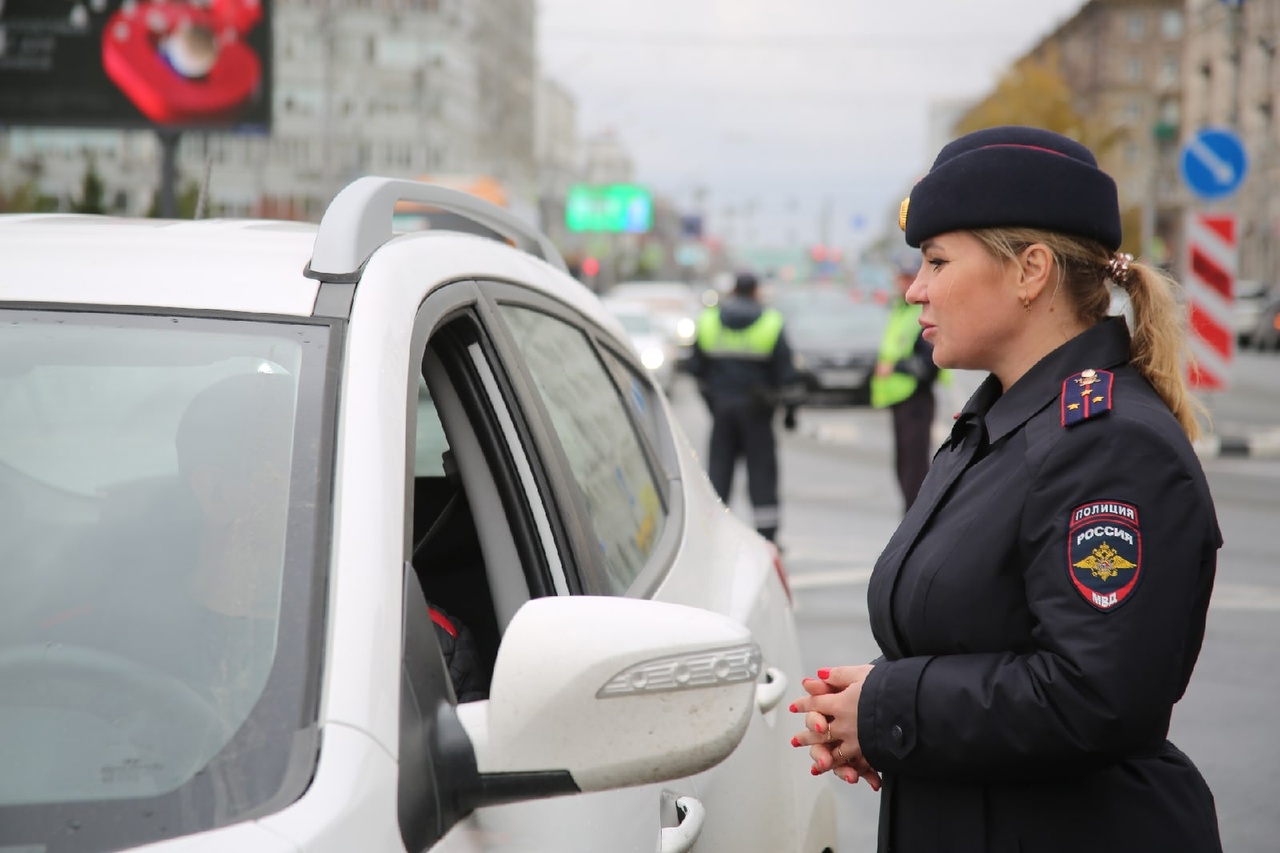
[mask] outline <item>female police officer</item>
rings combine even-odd
[[[1084,146],[1057,134],[1020,126],[977,131],[946,145],[902,208],[902,227],[924,260],[907,298],[922,305],[921,324],[940,367],[988,370],[990,374],[960,413],[915,502],[875,565],[868,592],[871,627],[884,655],[872,664],[820,670],[791,709],[804,715],[805,727],[792,744],[809,747],[815,773],[832,770],[850,783],[861,777],[882,790],[880,851],[1220,851],[1213,796],[1192,762],[1166,739],[1172,708],[1183,694],[1199,652],[1221,538],[1210,493],[1189,440],[1197,434],[1196,410],[1183,382],[1179,313],[1166,278],[1120,254],[1121,230],[1116,187]],[[1133,311],[1132,336],[1123,318],[1108,318],[1108,279],[1128,291]]]

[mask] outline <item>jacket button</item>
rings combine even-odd
[[[890,731],[890,734],[893,741],[898,744],[902,742],[904,733],[901,726],[895,724]]]

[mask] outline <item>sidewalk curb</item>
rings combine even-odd
[[[1257,458],[1280,458],[1280,428],[1243,436],[1235,435],[1220,436],[1209,435],[1197,440],[1194,444],[1197,454],[1203,458],[1231,457],[1240,458],[1244,457]]]

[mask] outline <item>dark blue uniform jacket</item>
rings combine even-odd
[[[1123,319],[1108,319],[1053,351],[1003,394],[990,376],[960,413],[916,500],[875,566],[868,593],[872,629],[883,654],[864,685],[859,707],[859,741],[870,763],[884,774],[879,850],[897,853],[956,851],[1220,851],[1213,797],[1192,762],[1166,739],[1172,709],[1186,688],[1201,646],[1221,537],[1209,489],[1194,450],[1162,400],[1129,362],[1129,337]]]

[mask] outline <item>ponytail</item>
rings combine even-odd
[[[1047,246],[1054,256],[1064,286],[1079,318],[1087,326],[1103,321],[1109,312],[1110,294],[1105,282],[1109,279],[1128,293],[1132,314],[1131,328],[1131,363],[1153,387],[1192,441],[1201,434],[1200,418],[1209,419],[1205,406],[1189,392],[1186,379],[1187,351],[1184,312],[1174,295],[1178,284],[1160,270],[1131,260],[1131,256],[1114,253],[1096,241],[1044,230],[1018,227],[978,229],[971,232],[996,260],[1015,261],[1022,250],[1036,242]]]
[[[1189,438],[1195,440],[1200,434],[1200,416],[1207,417],[1207,409],[1188,390],[1185,371],[1189,363],[1182,309],[1175,297],[1176,283],[1165,273],[1141,263],[1131,263],[1119,284],[1127,291],[1132,309],[1131,362],[1153,387],[1174,415]]]

